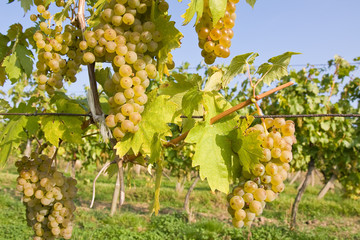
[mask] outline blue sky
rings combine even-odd
[[[360,56],[360,33],[358,16],[359,16],[360,0],[258,0],[253,10],[244,0],[240,0],[237,6],[237,18],[234,30],[235,34],[232,45],[230,58],[224,59],[219,59],[214,63],[222,63],[229,64],[232,58],[237,55],[249,52],[256,52],[260,54],[255,64],[259,65],[271,57],[275,56],[287,51],[293,51],[303,53],[293,57],[291,64],[304,64],[308,63],[319,64],[325,63],[336,54],[340,55],[350,61],[355,57]],[[169,12],[179,29],[184,35],[181,48],[172,52],[177,66],[186,61],[195,67],[202,59],[197,43],[197,37],[193,27],[193,22],[186,26],[182,26],[182,20],[181,15],[186,11],[188,0],[183,0],[181,4],[176,0],[168,0],[170,7]],[[6,4],[7,0],[1,0],[0,5],[0,33],[6,33],[8,26],[19,21],[27,28],[32,24],[29,20],[29,15],[37,10],[33,7],[25,16],[20,7],[19,1],[11,4]]]

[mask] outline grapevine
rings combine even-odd
[[[77,190],[76,186],[76,180],[70,177],[66,177],[52,166],[52,159],[45,155],[39,155],[34,151],[29,158],[25,156],[15,164],[18,169],[19,176],[17,180],[16,190],[23,193],[23,202],[26,207],[26,216],[28,225],[32,227],[35,234],[33,240],[50,239],[54,239],[60,237],[67,239],[71,239],[75,207],[73,200],[76,195]]]
[[[304,69],[297,73],[293,72],[287,77],[290,60],[297,52],[286,52],[258,65],[254,63],[259,54],[253,52],[235,56],[228,66],[208,67],[219,57],[228,59],[234,38],[235,13],[239,0],[190,0],[188,8],[183,16],[185,25],[197,14],[194,27],[205,64],[200,64],[195,73],[189,73],[187,64],[171,71],[176,66],[170,51],[181,46],[182,33],[176,28],[169,14],[169,3],[164,0],[19,0],[25,12],[31,9],[31,3],[35,4],[36,12],[28,16],[35,26],[23,31],[21,24],[11,25],[6,35],[0,33],[0,86],[7,80],[16,85],[8,94],[23,93],[9,99],[0,99],[0,114],[5,116],[0,125],[5,127],[0,131],[0,164],[5,162],[13,149],[21,149],[24,139],[30,147],[16,165],[19,175],[16,188],[21,194],[26,210],[26,218],[34,233],[34,239],[71,239],[74,225],[75,199],[77,191],[75,179],[66,177],[57,169],[57,163],[41,150],[34,152],[27,158],[32,141],[37,142],[41,149],[50,145],[62,150],[64,159],[71,157],[73,161],[91,158],[100,170],[93,183],[92,208],[95,200],[95,181],[104,172],[117,177],[111,208],[111,216],[125,201],[124,171],[138,163],[154,176],[154,201],[150,210],[157,215],[160,209],[160,191],[164,174],[178,177],[177,190],[181,192],[186,179],[195,178],[186,197],[184,207],[191,220],[192,212],[189,206],[190,194],[198,180],[206,180],[212,192],[218,191],[227,196],[228,210],[234,227],[251,227],[255,218],[263,213],[267,204],[276,200],[284,190],[290,168],[298,170],[308,166],[308,173],[294,203],[291,226],[295,226],[297,206],[308,183],[312,170],[316,168],[322,172],[326,179],[336,179],[345,187],[344,192],[354,198],[359,198],[358,121],[336,117],[359,117],[358,110],[353,106],[359,98],[359,79],[349,74],[357,68],[338,56],[328,64],[336,70],[331,75],[314,68]],[[86,65],[91,85],[87,97],[69,98],[63,86],[80,80],[78,75]],[[281,85],[262,93],[264,83],[270,86],[279,79]],[[241,82],[230,90],[229,83],[239,75]],[[342,100],[333,105],[331,97],[336,95]],[[59,148],[62,141],[72,149]],[[245,0],[253,8],[256,0]],[[260,106],[270,114],[263,116]],[[259,124],[251,125],[256,117]],[[132,178],[131,174],[126,174],[127,180]],[[344,92],[338,91],[344,84]],[[281,94],[272,94],[283,89]]]
[[[213,64],[217,57],[226,58],[230,56],[230,52],[231,40],[234,35],[233,28],[235,24],[236,16],[235,10],[237,9],[235,4],[239,2],[239,0],[228,0],[224,17],[220,18],[216,23],[213,23],[213,20],[209,6],[209,2],[204,0],[204,9],[203,14],[200,20],[195,29],[198,35],[199,41],[199,46],[202,50],[201,54],[206,64]]]
[[[261,215],[265,207],[267,202],[271,202],[275,200],[279,194],[284,191],[285,187],[284,182],[290,169],[289,163],[292,159],[292,146],[296,141],[295,134],[295,125],[293,121],[280,118],[273,119],[269,118],[264,120],[264,124],[258,124],[246,130],[245,135],[254,134],[258,134],[257,138],[261,141],[262,151],[261,163],[255,164],[250,171],[243,171],[239,183],[228,196],[229,207],[228,210],[233,219],[232,223],[236,227],[251,226],[255,217]]]

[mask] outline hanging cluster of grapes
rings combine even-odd
[[[282,118],[277,118],[273,119],[265,119],[266,130],[263,125],[258,124],[250,128],[245,132],[248,133],[256,131],[260,132],[258,139],[262,142],[263,156],[260,160],[262,162],[254,165],[250,172],[243,172],[240,182],[228,196],[229,205],[228,210],[233,218],[233,225],[240,228],[244,226],[251,226],[255,217],[261,215],[267,202],[272,202],[285,188],[283,181],[287,178],[287,174],[290,169],[289,163],[292,159],[292,144],[296,143],[295,132],[295,126],[294,122],[290,120],[286,121]]]
[[[228,0],[226,10],[224,17],[219,20],[216,24],[213,24],[211,13],[209,8],[208,1],[204,1],[204,9],[203,14],[195,28],[198,35],[199,41],[199,46],[202,50],[201,54],[206,64],[213,64],[217,57],[225,58],[229,57],[230,53],[231,40],[233,37],[234,33],[232,29],[235,24],[236,14],[235,12],[236,8],[235,4],[239,2],[239,0]]]
[[[156,28],[154,23],[150,19],[151,7],[154,1],[140,0],[112,0],[105,8],[101,15],[102,24],[98,25],[94,30],[85,32],[85,40],[81,42],[79,46],[82,50],[86,51],[83,57],[84,62],[88,64],[92,63],[96,61],[103,62],[111,62],[115,73],[113,74],[112,79],[106,80],[104,88],[113,95],[109,98],[110,112],[106,119],[106,123],[108,127],[112,128],[113,136],[118,140],[125,136],[127,132],[134,133],[138,131],[138,124],[141,120],[141,114],[148,99],[145,92],[150,83],[150,79],[157,77],[157,71],[155,58],[162,42],[162,35]],[[169,5],[164,1],[160,1],[157,7],[162,12],[167,11]]]
[[[70,239],[72,234],[73,222],[75,207],[73,200],[77,191],[76,184],[76,180],[70,177],[66,177],[51,166],[52,160],[46,155],[39,155],[36,153],[32,153],[30,158],[25,156],[21,160],[16,162],[19,174],[17,181],[17,190],[23,193],[23,201],[26,207],[26,216],[28,225],[32,227],[35,233],[34,240],[53,239],[61,237],[65,239]]]
[[[40,30],[36,32],[33,36],[38,51],[38,61],[36,64],[37,69],[36,76],[38,83],[38,89],[45,90],[50,94],[54,94],[55,88],[59,89],[63,87],[63,81],[64,79],[71,82],[76,82],[76,74],[82,63],[82,51],[77,47],[82,37],[82,33],[81,30],[77,29],[73,26],[67,24],[64,28],[60,26],[55,26],[52,30],[50,22],[51,14],[43,4],[44,4],[43,0],[39,0],[35,2],[39,15],[45,20],[39,23]],[[60,7],[64,6],[64,1],[56,1],[56,5]],[[34,21],[38,19],[37,15],[33,14],[29,17]]]

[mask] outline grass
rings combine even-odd
[[[117,239],[182,239],[186,240],[195,239],[248,239],[248,229],[235,229],[230,226],[230,219],[227,213],[225,195],[220,193],[212,193],[205,182],[199,182],[191,198],[191,205],[196,221],[190,224],[182,210],[183,202],[186,192],[179,194],[175,192],[176,180],[164,178],[160,195],[161,209],[159,216],[151,216],[149,209],[151,205],[153,196],[153,180],[147,175],[133,176],[131,183],[127,182],[126,196],[126,200],[121,212],[110,217],[109,212],[115,179],[102,176],[98,179],[95,209],[88,208],[91,199],[92,183],[95,173],[90,170],[77,175],[79,192],[77,200],[76,223],[72,239],[102,239],[106,240]],[[298,219],[299,227],[291,232],[288,225],[291,204],[296,194],[297,184],[287,186],[284,193],[274,202],[267,205],[263,215],[251,230],[252,239],[335,239],[360,239],[360,232],[357,227],[360,223],[360,205],[359,201],[342,198],[339,192],[329,192],[322,201],[315,198],[321,186],[309,187],[306,192],[299,207]],[[0,239],[30,239],[32,234],[31,230],[26,224],[25,209],[20,200],[20,195],[14,191],[17,175],[14,168],[10,167],[0,170]],[[191,183],[186,183],[186,190]]]

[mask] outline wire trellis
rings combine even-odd
[[[295,114],[293,115],[255,115],[252,117],[257,118],[295,118],[320,117],[339,117],[352,118],[356,118],[360,117],[360,114]],[[60,116],[81,117],[92,117],[91,113],[82,114],[70,113],[41,113],[36,112],[32,113],[0,113],[0,115],[7,116],[25,116],[29,117],[34,116]],[[205,117],[203,116],[192,116],[192,118],[197,119],[202,119]],[[242,115],[240,118],[245,118],[249,116],[246,116]],[[187,116],[181,116],[181,118],[187,118]]]

